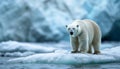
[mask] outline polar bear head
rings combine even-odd
[[[74,37],[78,36],[81,32],[81,27],[77,24],[68,24],[70,25],[66,25],[66,28],[68,32],[70,35],[70,36]]]

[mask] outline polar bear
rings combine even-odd
[[[72,23],[68,25],[66,25],[67,30],[70,35],[70,40],[73,51],[70,52],[73,53],[92,53],[92,46],[94,50],[94,54],[99,54],[100,52],[101,38],[101,32],[99,27],[94,21],[87,19],[83,19],[85,20],[76,20]]]

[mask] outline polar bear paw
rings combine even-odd
[[[77,51],[71,51],[71,53],[77,53]]]
[[[100,54],[100,51],[95,51],[94,54]]]

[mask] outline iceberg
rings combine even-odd
[[[67,51],[63,50],[57,52],[51,53],[43,53],[31,55],[29,56],[16,58],[8,60],[9,63],[43,63],[50,64],[48,63],[57,64],[90,64],[101,63],[116,62],[120,62],[120,57],[119,53],[120,55],[119,49],[120,51],[120,46],[115,46],[117,47],[103,49],[101,52],[102,53],[98,55],[92,54],[79,54],[81,53],[72,54]]]
[[[120,9],[119,10],[120,5],[120,1],[118,0],[77,0],[11,0],[13,1],[7,0],[0,0],[0,33],[1,33],[0,37],[0,41],[6,41],[10,40],[19,41],[25,42],[23,41],[32,42],[44,42],[48,41],[48,42],[52,41],[57,42],[63,40],[68,40],[68,38],[69,38],[65,28],[65,25],[70,23],[74,21],[72,20],[79,19],[91,19],[97,22],[101,29],[104,40],[114,40],[119,41],[120,39],[120,38],[117,37],[120,35],[120,33],[118,29],[120,29],[120,13],[119,15]],[[54,38],[55,37],[57,38]]]

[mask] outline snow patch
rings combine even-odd
[[[120,61],[120,57],[119,53],[120,55],[119,49],[120,51],[120,46],[112,48],[110,48],[102,50],[102,53],[98,55],[88,54],[82,54],[78,53],[76,54],[72,54],[68,52],[65,51],[61,53],[60,52],[50,53],[44,53],[32,55],[30,56],[17,58],[8,60],[8,62],[13,63],[46,63],[61,64],[82,64],[97,63],[101,63],[114,62],[118,62]]]
[[[55,51],[57,49],[52,47],[47,47],[43,46],[30,43],[22,43],[14,41],[7,41],[9,42],[4,42],[0,43],[0,52],[1,54],[0,55],[9,56],[26,56],[36,53],[50,53]]]

